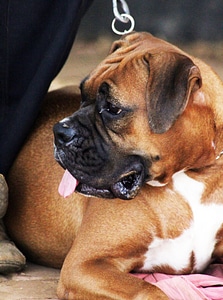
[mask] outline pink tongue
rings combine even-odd
[[[61,182],[60,182],[58,190],[59,194],[65,198],[71,195],[75,190],[78,184],[78,182],[70,173],[66,168],[66,170],[62,178]]]

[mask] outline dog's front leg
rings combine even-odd
[[[114,262],[108,262],[107,260],[99,259],[97,260],[84,262],[78,265],[76,265],[68,259],[63,266],[57,292],[59,299],[102,300],[148,300],[165,300],[169,299],[159,288],[149,283],[135,277],[130,274],[120,271],[120,266],[118,261]]]

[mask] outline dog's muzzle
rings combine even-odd
[[[75,189],[78,192],[89,196],[93,196],[105,198],[118,198],[126,200],[133,199],[137,194],[142,185],[146,181],[145,166],[140,156],[134,155],[126,155],[120,156],[119,151],[109,151],[109,146],[103,143],[98,136],[96,140],[91,137],[96,134],[81,126],[70,126],[68,122],[62,121],[54,125],[55,149],[55,158],[61,166],[69,171],[74,178],[76,178],[78,183]]]

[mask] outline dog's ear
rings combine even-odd
[[[197,66],[195,66],[191,59],[184,55],[173,52],[163,52],[155,54],[147,54],[144,58],[149,66],[149,77],[147,85],[147,93],[146,97],[150,128],[155,133],[164,133],[172,126],[175,121],[182,113],[187,105],[190,94],[201,87],[201,77],[200,72]]]
[[[110,54],[114,52],[120,48],[125,47],[126,47],[130,46],[138,41],[142,41],[144,37],[144,33],[140,33],[140,34],[133,31],[133,32],[124,35],[118,40],[114,41],[110,48],[109,53]],[[147,36],[150,34],[146,33]]]
[[[119,39],[121,40],[114,41],[113,44],[112,44],[108,54],[110,54],[114,52],[123,46],[124,43],[123,40]]]

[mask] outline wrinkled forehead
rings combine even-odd
[[[112,45],[110,52],[112,52],[116,49],[120,48],[132,50],[131,48],[132,48],[137,51],[151,51],[151,53],[156,52],[159,50],[161,51],[165,48],[169,51],[179,49],[173,45],[165,41],[155,37],[149,33],[145,32],[141,32],[139,33],[135,32],[124,36],[120,39],[114,42]]]
[[[119,89],[132,87],[136,88],[136,87],[140,88],[146,83],[148,76],[148,63],[144,57],[148,53],[152,55],[165,51],[176,50],[174,46],[162,40],[158,39],[147,33],[132,33],[114,42],[111,47],[109,54],[90,74],[84,84],[84,88],[90,96],[94,97],[98,90],[102,82],[106,82],[115,89],[119,85]]]

